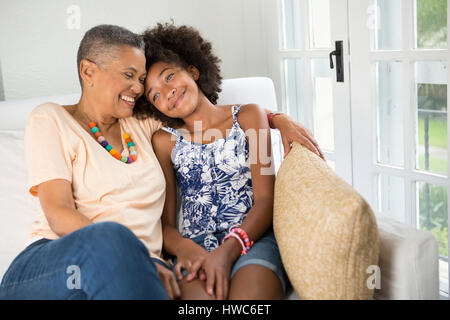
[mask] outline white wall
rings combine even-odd
[[[158,22],[166,22],[173,18],[176,24],[188,24],[199,29],[203,36],[212,42],[216,53],[222,60],[222,73],[225,78],[252,76],[266,76],[268,72],[265,38],[264,34],[262,1],[256,0],[135,0],[121,1],[113,0],[0,0],[0,57],[4,94],[5,100],[79,92],[79,87],[76,68],[76,54],[79,43],[85,31],[95,25],[104,23],[121,25],[135,32],[140,32]],[[67,21],[75,16],[66,11],[72,4],[80,7],[80,29],[71,29],[67,28]]]

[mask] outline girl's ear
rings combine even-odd
[[[194,80],[195,81],[197,81],[199,78],[200,73],[198,69],[195,66],[191,65],[187,68],[187,70]]]

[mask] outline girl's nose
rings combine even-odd
[[[168,97],[169,99],[174,96],[177,90],[178,89],[174,88],[170,90],[169,91],[169,96]]]

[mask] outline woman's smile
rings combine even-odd
[[[132,108],[134,108],[135,104],[135,98],[134,98],[130,96],[124,95],[120,95],[120,100],[122,100],[122,102],[123,102],[128,106]]]

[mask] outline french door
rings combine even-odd
[[[431,231],[438,242],[440,258],[440,290],[445,293],[449,293],[448,274],[449,213],[448,202],[450,188],[449,171],[448,118],[447,111],[449,92],[449,54],[447,37],[448,31],[449,10],[447,0],[349,0],[349,22],[351,50],[351,100],[353,169],[354,187],[367,199],[378,215],[388,216],[417,228]]]
[[[431,230],[439,245],[441,293],[449,293],[448,275],[449,211],[448,200],[450,193],[449,130],[450,121],[447,112],[450,90],[447,82],[450,77],[448,36],[450,21],[448,0],[265,0],[264,5],[269,73],[275,84],[281,110],[288,113],[311,130],[324,151],[328,163],[369,202],[377,216],[387,216],[420,229]],[[336,51],[336,41],[342,44],[342,62],[343,82],[338,81],[336,71],[338,59],[333,55],[333,70],[330,65],[330,53]]]
[[[329,165],[350,184],[352,184],[351,149],[350,100],[348,41],[347,23],[341,23],[347,20],[347,0],[286,0],[278,1],[268,0],[264,2],[266,14],[266,31],[268,40],[269,63],[270,73],[277,89],[279,105],[282,111],[287,113],[309,128],[313,133],[323,151]],[[330,53],[336,50],[336,40],[342,44],[341,57],[341,63],[338,54],[331,57],[334,69],[330,69]],[[337,81],[336,74],[336,68],[340,68],[343,81]]]

